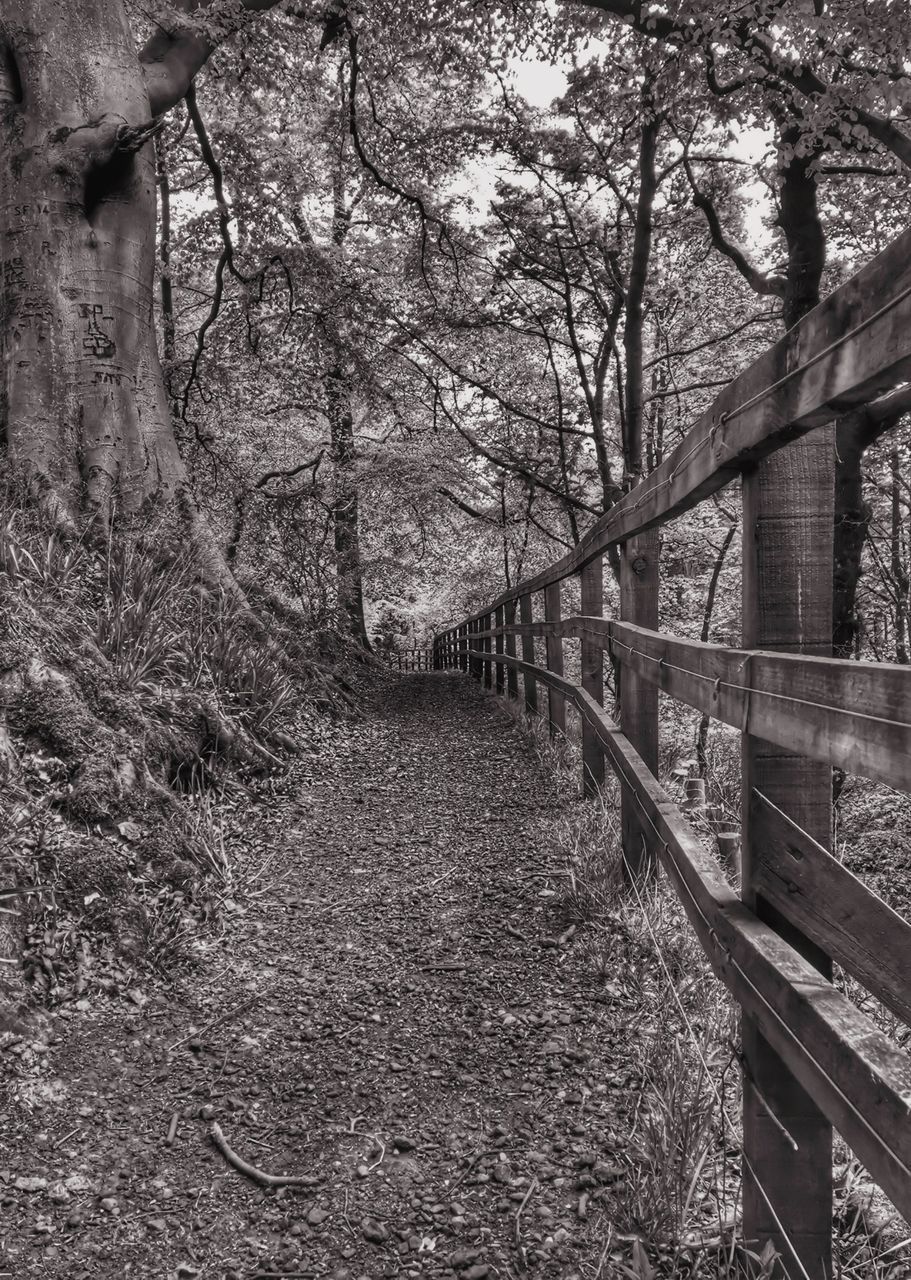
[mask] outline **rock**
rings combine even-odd
[[[470,1248],[466,1247],[456,1250],[449,1258],[449,1265],[456,1270],[461,1270],[469,1267],[477,1261],[480,1257],[480,1250],[476,1248]]]
[[[490,1269],[488,1265],[484,1263],[479,1263],[470,1267],[464,1274],[464,1280],[483,1280],[490,1275]]]
[[[398,1151],[409,1152],[417,1149],[417,1143],[409,1137],[402,1135],[393,1135],[393,1145]]]
[[[370,1218],[365,1218],[361,1224],[362,1235],[368,1242],[376,1244],[383,1244],[388,1240],[389,1236],[388,1230],[385,1226],[374,1219]]]
[[[513,1175],[511,1167],[506,1163],[496,1163],[492,1170],[492,1177],[495,1182],[502,1184],[507,1185],[512,1181]]]
[[[543,1053],[547,1055],[559,1055],[562,1051],[562,1046],[559,1041],[553,1039],[546,1042],[543,1047]]]
[[[120,1209],[117,1200],[112,1196],[105,1196],[100,1201],[100,1206],[108,1213],[114,1216],[119,1215]]]
[[[13,1185],[16,1189],[30,1193],[44,1190],[48,1187],[47,1179],[40,1177],[32,1177],[20,1176],[15,1179]]]
[[[314,1206],[307,1215],[307,1220],[310,1225],[317,1226],[323,1223],[330,1215],[328,1211]]]
[[[164,1219],[160,1218],[152,1218],[147,1221],[146,1226],[148,1230],[157,1233],[163,1233],[166,1229],[166,1223]]]

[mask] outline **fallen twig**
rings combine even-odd
[[[218,1123],[214,1121],[209,1126],[208,1134],[213,1144],[227,1162],[245,1176],[264,1186],[314,1186],[322,1180],[316,1176],[296,1176],[274,1175],[263,1171],[245,1161],[230,1148]]]
[[[421,887],[421,891],[426,891],[435,887],[454,874],[457,868],[453,867],[424,886]]]
[[[260,998],[258,994],[249,998],[240,1005],[199,1029],[192,1031],[186,1036],[169,1047],[167,1051],[171,1052],[194,1039],[198,1039],[245,1012],[257,1002]]]
[[[167,1134],[165,1140],[165,1145],[171,1146],[175,1138],[179,1121],[179,1113],[175,1112],[171,1117]]]
[[[527,1261],[524,1247],[521,1238],[521,1216],[537,1186],[537,1178],[533,1178],[517,1210],[515,1218],[515,1244],[519,1268],[523,1271],[527,1270]]]
[[[287,1272],[259,1271],[251,1274],[248,1280],[316,1280],[318,1273],[314,1271],[297,1271]]]

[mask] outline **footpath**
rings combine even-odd
[[[0,1130],[0,1276],[177,1280],[306,1276],[353,1280],[389,1277],[589,1280],[621,1274],[605,1249],[608,1229],[601,1197],[622,1173],[611,1153],[631,1122],[639,1080],[634,1030],[624,1025],[624,1001],[583,962],[584,926],[573,934],[561,907],[562,868],[548,832],[577,800],[544,773],[523,731],[492,698],[458,676],[428,673],[387,681],[360,722],[333,727],[302,751],[274,804],[237,812],[237,837],[252,870],[225,932],[203,962],[135,1005],[98,996],[82,1011],[55,1014],[7,1081]],[[239,1163],[292,1181],[269,1187],[238,1167]]]

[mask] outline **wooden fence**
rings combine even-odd
[[[390,656],[390,660],[401,672],[429,671],[434,667],[434,650],[430,647],[394,651]]]
[[[602,784],[605,759],[620,780],[624,858],[630,878],[640,877],[658,860],[675,888],[715,972],[733,993],[743,1012],[743,1221],[745,1238],[759,1248],[770,1239],[781,1254],[780,1272],[794,1280],[829,1280],[832,1275],[832,1130],[834,1126],[903,1214],[911,1221],[911,1060],[831,983],[833,960],[905,1022],[911,1021],[911,927],[830,855],[832,765],[906,791],[911,785],[911,668],[830,658],[834,442],[831,424],[837,415],[911,379],[911,235],[909,231],[822,303],[726,388],[669,456],[598,521],[566,556],[434,639],[434,667],[460,669],[515,699],[521,674],[526,709],[537,711],[539,686],[546,688],[551,733],[565,732],[566,703],[574,705],[583,723],[583,787],[590,794]],[[738,477],[743,478],[743,649],[730,649],[663,634],[658,629],[659,528]],[[743,742],[742,883],[740,897],[657,778],[658,690],[740,730]],[[603,618],[602,557],[614,547],[620,566],[620,619]],[[612,658],[618,678],[619,724],[603,710],[603,655]],[[581,577],[581,613],[561,617],[561,584],[575,574]],[[581,641],[581,684],[563,676],[564,641]],[[545,640],[546,666],[535,663],[535,641]]]

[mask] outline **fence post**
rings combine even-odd
[[[550,738],[565,737],[566,729],[566,717],[565,698],[558,690],[550,688],[548,692],[549,727]],[[547,633],[546,640],[546,659],[548,670],[555,674],[562,676],[564,671],[563,656],[563,635]],[[559,581],[547,586],[544,591],[545,621],[558,624],[561,620],[561,585]]]
[[[497,695],[503,695],[505,683],[505,669],[502,663],[496,663],[495,682]],[[500,605],[495,612],[495,625],[498,630],[503,627],[504,611]],[[497,634],[495,641],[495,650],[498,655],[504,654],[504,639],[502,634]]]
[[[834,429],[824,427],[761,463],[743,479],[743,646],[820,655],[831,654],[833,557]],[[747,1016],[742,1025],[744,1064],[743,1220],[745,1239],[761,1249],[769,1239],[783,1258],[778,1274],[829,1280],[832,1274],[832,1133],[830,1124]],[[766,852],[752,790],[761,791],[827,849],[831,847],[831,770],[746,734],[743,738],[743,836],[742,895],[745,903],[829,977],[832,963],[816,946],[780,917],[754,888],[754,872]]]
[[[476,619],[469,623],[469,647],[476,651],[478,646],[477,633],[480,628],[478,619]],[[470,673],[474,679],[480,682],[482,674],[482,666],[480,660],[475,656],[470,659]]]
[[[507,688],[508,696],[512,699],[518,699],[518,674],[515,668],[510,666],[507,672]],[[515,624],[516,609],[515,600],[511,600],[505,604],[505,626],[511,626]],[[516,639],[514,634],[508,634],[505,639],[505,650],[508,657],[516,657]]]
[[[492,653],[493,647],[492,637],[488,636],[484,639],[483,647],[487,656],[484,663],[484,687],[489,690],[493,687],[493,665],[489,655]],[[493,617],[492,613],[487,613],[482,620],[482,625],[484,630],[489,632],[493,624]]]
[[[593,731],[583,719],[582,739],[583,795],[589,797],[596,795],[603,785],[605,764],[603,751]],[[602,557],[598,556],[582,569],[580,576],[581,598],[581,612],[583,616],[601,617],[603,613],[603,576]],[[603,705],[603,651],[600,645],[583,639],[581,645],[581,676],[583,689],[592,696],[599,705]]]
[[[534,677],[526,673],[524,677],[525,709],[528,714],[536,714],[538,710],[537,683]],[[523,625],[530,625],[533,621],[533,601],[530,593],[525,593],[520,598],[520,620]],[[522,634],[522,658],[526,663],[535,664],[535,653],[534,636],[530,634]]]
[[[469,660],[467,652],[470,638],[469,630],[469,624],[465,623],[459,627],[459,664],[460,668],[464,674],[469,674]]]
[[[620,615],[622,620],[655,630],[658,626],[659,556],[659,531],[653,529],[628,540],[620,547]],[[618,664],[619,684],[620,726],[653,775],[658,773],[658,687],[637,674],[629,664]],[[654,872],[656,867],[653,839],[649,839],[649,828],[643,827],[634,798],[623,788],[621,795],[621,826],[625,876],[637,879]]]

